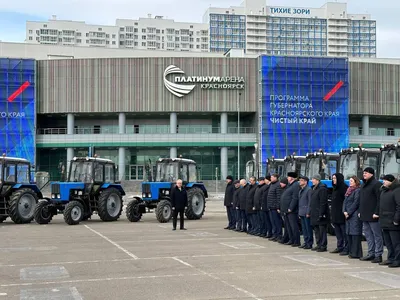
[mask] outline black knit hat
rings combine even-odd
[[[265,179],[269,181],[271,181],[271,177],[272,176],[268,175],[264,177],[266,178]]]
[[[388,182],[392,182],[396,179],[395,178],[393,175],[389,174],[387,176],[386,174],[383,178],[383,180],[390,181]]]
[[[225,178],[228,180],[232,180],[233,182],[233,177],[230,175],[229,175]]]
[[[297,178],[298,176],[296,172],[288,172],[287,176],[293,178]]]
[[[371,167],[366,167],[364,170],[364,172],[366,172],[372,175],[375,175],[375,170]]]
[[[288,182],[287,178],[282,178],[280,181],[280,183],[286,184],[287,186]]]

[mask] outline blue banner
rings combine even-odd
[[[327,152],[339,152],[341,148],[346,148],[349,144],[349,128],[348,113],[349,85],[348,62],[346,58],[289,57],[261,56],[261,79],[260,86],[262,90],[261,129],[261,155],[264,168],[268,157],[282,158],[290,154],[304,155],[308,152],[312,152],[322,149]]]

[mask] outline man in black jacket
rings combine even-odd
[[[227,186],[226,187],[224,199],[224,206],[226,207],[228,222],[228,226],[223,229],[227,229],[231,230],[235,229],[236,220],[235,219],[235,211],[233,205],[233,197],[235,189],[233,183],[233,177],[229,175],[226,179]]]
[[[246,210],[248,222],[249,224],[248,233],[253,235],[255,234],[256,224],[256,219],[255,221],[256,215],[254,201],[254,197],[257,186],[256,183],[256,179],[253,175],[249,180],[250,183],[247,188],[246,195]]]
[[[268,194],[271,181],[271,176],[267,175],[265,178],[264,183],[262,194],[261,211],[261,237],[268,238],[268,239],[272,237],[272,226],[269,214],[268,203]]]
[[[375,171],[372,167],[366,167],[363,173],[363,184],[360,191],[360,201],[359,214],[360,218],[363,223],[363,228],[368,246],[368,254],[360,259],[363,261],[370,261],[374,263],[382,263],[383,243],[382,231],[379,222],[379,204],[381,183],[374,177]]]
[[[258,184],[254,195],[254,209],[255,213],[254,222],[255,229],[254,230],[254,235],[261,236],[261,208],[264,183],[264,177],[260,177],[258,180]]]
[[[239,231],[240,225],[241,227],[240,218],[240,201],[239,197],[240,187],[240,182],[239,180],[235,180],[233,183],[235,190],[234,189],[233,202],[233,206],[235,214],[235,220],[236,222],[234,231]]]
[[[270,218],[272,226],[272,236],[270,240],[275,242],[281,240],[282,234],[282,220],[281,216],[279,212],[280,206],[280,199],[282,191],[279,180],[279,174],[272,174],[271,177],[271,182],[270,187],[268,193],[268,198],[267,203],[270,214]]]
[[[179,212],[180,224],[180,229],[182,230],[186,230],[184,227],[184,212],[188,204],[187,191],[183,188],[182,184],[182,180],[178,179],[174,188],[172,188],[171,197],[171,202],[173,213],[173,230],[176,230],[177,222],[177,216]]]
[[[243,232],[247,232],[247,225],[248,223],[246,211],[246,200],[247,188],[248,184],[246,180],[241,178],[240,183],[241,187],[238,195],[239,201],[240,218],[238,231]]]

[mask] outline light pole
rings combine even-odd
[[[254,145],[255,151],[255,176],[256,174],[258,180],[259,177],[259,165],[258,158],[259,160],[258,155],[258,145],[257,141]]]
[[[239,92],[237,99],[237,106],[238,124],[237,130],[238,138],[238,143],[237,156],[238,154],[237,161],[237,166],[238,178],[240,181],[240,102],[241,92]]]

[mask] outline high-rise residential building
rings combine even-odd
[[[329,2],[319,8],[278,7],[266,6],[266,0],[245,0],[241,6],[225,8],[209,8],[203,18],[203,22],[209,24],[210,40],[210,52],[223,52],[233,48],[245,49],[247,54],[257,54],[317,56],[376,57],[376,21],[371,19],[370,14],[347,14],[347,3]]]
[[[97,47],[116,48],[130,48],[134,49],[182,51],[188,51],[209,52],[209,36],[207,24],[197,23],[187,23],[179,22],[159,16],[153,17],[149,14],[147,18],[141,18],[134,20],[116,19],[116,26],[95,25],[87,24],[84,22],[57,20],[55,16],[47,22],[28,21],[26,25],[26,42],[44,44]]]

